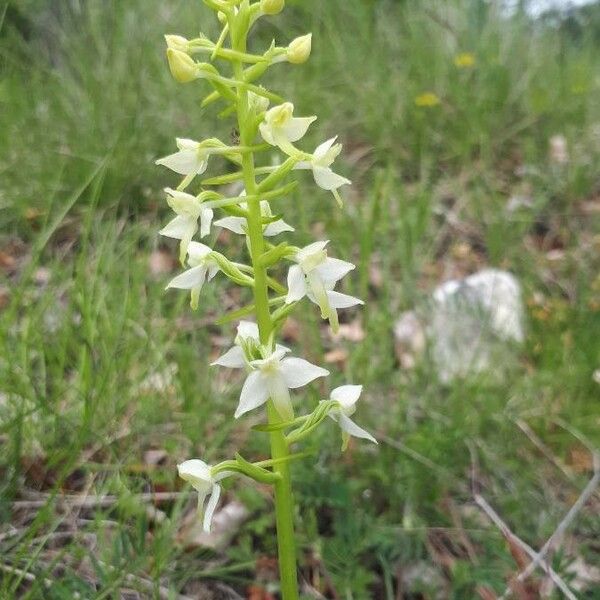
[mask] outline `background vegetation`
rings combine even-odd
[[[339,368],[339,379],[366,384],[360,419],[377,433],[381,445],[356,444],[341,457],[338,438],[326,427],[317,443],[321,455],[294,468],[299,507],[297,525],[306,598],[494,598],[519,569],[519,554],[472,500],[478,490],[519,537],[538,549],[551,534],[593,474],[588,446],[599,445],[600,241],[600,11],[598,5],[532,22],[522,11],[509,16],[485,1],[289,0],[285,15],[260,24],[257,45],[314,32],[311,62],[269,82],[294,98],[300,113],[320,114],[320,134],[338,134],[345,147],[343,172],[354,180],[343,212],[327,196],[300,188],[284,210],[300,244],[326,234],[338,256],[352,257],[359,267],[346,290],[368,300],[364,311],[348,314],[344,337],[332,339],[308,307],[287,330],[288,341],[318,363],[324,359]],[[199,109],[199,87],[175,85],[165,65],[162,33],[212,33],[209,12],[196,0],[122,0],[0,1],[0,522],[0,598],[98,598],[273,598],[276,575],[273,511],[267,490],[234,482],[223,503],[239,514],[238,498],[252,518],[227,527],[230,542],[207,550],[193,525],[194,503],[176,478],[176,463],[193,455],[216,461],[243,447],[246,457],[263,457],[266,441],[231,418],[240,381],[207,368],[207,361],[231,342],[233,327],[213,324],[224,310],[239,307],[241,298],[223,285],[207,288],[199,314],[191,314],[185,295],[163,292],[175,264],[176,250],[156,234],[167,215],[161,189],[174,180],[152,162],[172,149],[174,136],[232,135],[210,112]],[[528,336],[509,375],[488,375],[443,386],[427,360],[411,371],[398,367],[391,326],[401,311],[420,303],[440,281],[472,272],[486,265],[509,269],[521,279],[528,308]],[[598,494],[583,508],[553,556],[554,569],[581,588],[581,598],[600,598],[600,583],[583,584],[600,560]],[[317,387],[302,400],[309,404],[320,399]],[[528,599],[541,594],[533,577]]]

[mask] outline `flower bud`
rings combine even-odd
[[[168,48],[182,52],[187,53],[189,41],[185,37],[177,35],[164,35]]]
[[[280,13],[283,9],[285,5],[285,0],[261,0],[260,5],[261,11],[265,14],[270,15],[274,15]]]
[[[225,25],[227,22],[227,17],[225,13],[221,11],[218,11],[217,13],[217,17],[219,21],[222,25]]]
[[[287,59],[290,63],[297,64],[301,64],[307,61],[311,52],[312,38],[312,34],[307,34],[307,35],[296,38],[289,45],[287,51]]]
[[[249,90],[248,95],[248,101],[250,109],[255,111],[257,114],[263,112],[267,110],[269,106],[269,101],[268,99],[253,92]]]
[[[179,50],[168,48],[167,51],[167,56],[170,70],[175,80],[181,83],[188,83],[198,78],[198,70],[195,61],[187,54]]]

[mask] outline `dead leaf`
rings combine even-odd
[[[282,328],[282,333],[283,339],[287,342],[298,342],[302,328],[299,322],[294,317],[289,317],[285,322]]]
[[[371,263],[369,266],[369,282],[372,287],[376,289],[379,289],[383,287],[384,280],[384,276],[382,270],[377,264]]]
[[[0,309],[2,309],[6,307],[9,303],[10,295],[8,287],[0,286]]]
[[[581,446],[576,446],[569,449],[567,462],[573,469],[575,471],[579,473],[585,473],[592,472],[594,467],[592,456],[589,450]]]
[[[149,449],[144,452],[143,458],[145,465],[156,466],[164,462],[168,455],[165,449]]]
[[[221,551],[227,547],[238,532],[241,526],[249,518],[249,510],[241,503],[233,500],[214,514],[210,533],[204,532],[202,520],[198,518],[197,511],[195,506],[186,517],[178,536],[181,542],[188,548],[201,547],[210,548]]]
[[[478,585],[476,588],[476,591],[482,599],[483,600],[497,600],[497,597],[493,591],[489,588],[485,586]]]
[[[348,359],[349,353],[346,349],[342,348],[335,348],[325,354],[324,359],[326,363],[331,364],[336,363],[343,367]]]
[[[364,340],[366,335],[360,319],[356,319],[350,323],[340,325],[337,334],[331,334],[331,336],[334,341],[347,340],[351,342],[359,342]]]
[[[169,274],[177,268],[177,260],[172,254],[164,250],[160,249],[151,253],[148,260],[148,264],[151,275],[155,277],[159,277],[163,275]]]
[[[247,596],[248,600],[275,600],[275,596],[269,593],[266,589],[261,586],[256,585],[248,586],[247,592]]]

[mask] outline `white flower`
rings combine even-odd
[[[202,203],[194,196],[184,192],[166,188],[165,191],[168,195],[167,202],[177,215],[174,219],[169,222],[164,228],[159,231],[159,234],[172,238],[181,240],[180,251],[180,259],[183,263],[190,242],[198,229],[198,219],[200,219],[200,227],[201,237],[208,235],[214,214],[212,209],[203,207]]]
[[[338,329],[337,309],[363,304],[362,300],[333,290],[337,282],[356,266],[346,261],[328,257],[325,248],[329,241],[321,241],[309,245],[297,252],[293,259],[297,264],[290,267],[287,280],[288,284],[288,292],[286,298],[286,303],[291,303],[299,300],[306,296],[320,307],[322,318],[328,319],[334,332]]]
[[[335,144],[337,136],[328,140],[316,148],[310,161],[302,161],[295,166],[295,169],[299,169],[312,170],[314,179],[317,185],[323,189],[328,191],[332,191],[339,204],[341,204],[341,199],[337,190],[340,187],[347,184],[351,184],[350,180],[333,172],[331,166],[340,153],[342,148],[342,144]]]
[[[349,436],[366,439],[376,444],[379,442],[368,432],[360,427],[349,418],[356,410],[356,404],[362,391],[362,386],[358,385],[344,385],[335,389],[331,392],[330,399],[338,402],[339,407],[330,412],[329,416],[338,423],[343,433],[343,449],[347,446]]]
[[[214,222],[215,226],[219,226],[227,229],[235,233],[240,234],[247,235],[247,220],[243,217],[228,216]],[[277,235],[283,232],[293,232],[294,228],[281,219],[279,219],[263,226],[263,235],[269,237]],[[266,218],[271,218],[272,214],[268,200],[260,202],[261,215]],[[247,203],[241,203],[240,208],[247,210]]]
[[[258,333],[250,323],[245,322],[244,329],[238,328],[237,349],[234,347],[213,363],[232,368],[249,368],[250,370],[242,389],[239,403],[234,416],[238,418],[242,415],[264,404],[271,398],[278,413],[286,421],[293,419],[294,414],[289,391],[306,385],[317,378],[329,375],[329,371],[314,365],[303,359],[291,357],[284,358],[289,349],[278,344],[273,352],[264,351],[266,358],[249,360],[242,347],[239,338],[242,333],[251,338],[259,339],[253,335]]]
[[[193,459],[185,461],[177,466],[179,475],[183,479],[191,484],[194,489],[198,492],[198,510],[201,515],[204,508],[204,504],[207,497],[210,496],[208,503],[204,512],[203,527],[205,532],[210,532],[212,518],[220,497],[221,487],[218,482],[232,473],[228,472],[222,472],[213,477],[211,467],[201,460],[197,459]]]
[[[289,150],[294,151],[294,148],[289,144],[302,138],[307,131],[310,124],[316,120],[316,116],[297,118],[293,117],[294,107],[292,103],[286,102],[286,103],[276,106],[266,112],[264,120],[259,126],[261,135],[266,142],[274,146],[278,146],[284,151]]]
[[[191,268],[178,275],[167,285],[167,289],[171,288],[191,290],[191,305],[194,310],[198,307],[199,294],[205,281],[210,281],[220,269],[212,254],[212,249],[198,242],[191,242],[188,247],[187,251],[188,255],[188,263]]]
[[[177,138],[176,143],[179,150],[178,152],[157,160],[155,164],[164,166],[181,175],[189,176],[201,174],[205,172],[208,166],[208,158],[209,154],[206,150],[202,149],[199,142],[190,139],[182,138]]]
[[[239,368],[250,367],[249,362],[252,358],[250,356],[253,350],[257,350],[260,345],[259,332],[257,323],[241,320],[237,328],[237,335],[234,341],[235,345],[213,362],[211,366],[219,365],[229,368]]]

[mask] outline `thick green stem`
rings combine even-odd
[[[293,520],[293,503],[289,464],[285,459],[289,456],[289,448],[282,430],[270,432],[271,456],[274,461],[273,471],[281,476],[275,484],[275,505],[282,600],[298,600],[297,570]],[[260,201],[256,194],[257,188],[253,154],[249,153],[242,155],[242,164],[243,178],[248,199],[248,233],[252,266],[254,270],[254,301],[261,343],[268,344],[273,329],[273,325],[269,305],[267,272],[265,267],[261,265],[260,259],[265,249]],[[241,144],[251,146],[253,141],[254,129],[249,113],[247,87],[239,86],[237,113]],[[268,401],[268,418],[271,425],[282,421],[274,407],[272,401]],[[233,50],[246,53],[246,35],[240,35]],[[243,72],[242,62],[235,62],[234,66],[236,79],[241,80]]]

